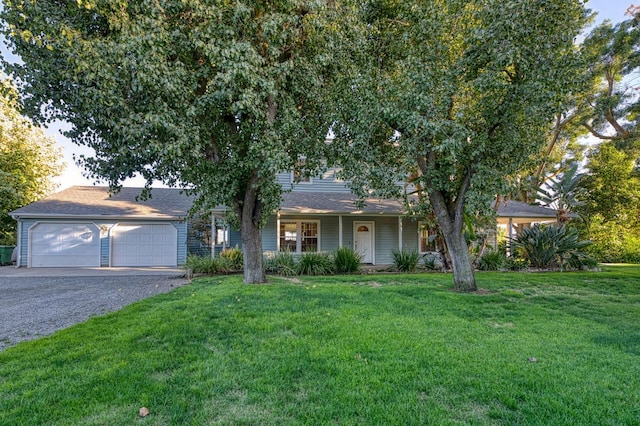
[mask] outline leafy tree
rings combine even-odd
[[[540,150],[551,119],[564,108],[567,93],[573,88],[576,62],[573,40],[585,21],[585,11],[578,1],[461,1],[403,2],[378,0],[363,3],[361,32],[352,29],[356,66],[344,90],[350,92],[344,108],[350,112],[335,129],[338,138],[334,144],[344,167],[343,176],[352,179],[352,187],[362,195],[372,189],[383,195],[397,195],[396,181],[410,176],[418,194],[416,203],[409,206],[422,213],[433,211],[443,234],[453,267],[455,287],[458,291],[472,291],[477,288],[464,234],[465,210],[472,216],[478,212],[490,214],[495,195],[505,190],[505,176],[517,172],[531,154]]]
[[[31,121],[20,114],[20,110],[17,93],[13,85],[6,79],[0,83],[0,219],[0,244],[13,245],[16,241],[16,222],[8,215],[11,211],[42,198],[55,189],[55,185],[52,179],[60,174],[64,166],[61,162],[62,155],[54,140],[46,136],[43,130],[33,125]]]
[[[580,108],[580,122],[592,135],[601,140],[611,141],[619,148],[637,152],[640,148],[638,131],[640,104],[637,93],[633,86],[633,79],[628,78],[637,73],[640,66],[640,30],[636,17],[613,25],[608,20],[596,27],[586,38],[580,48],[588,66],[587,71],[591,84],[584,101]]]
[[[589,219],[586,225],[587,236],[594,242],[590,250],[600,261],[611,262],[637,262],[640,257],[640,191],[640,175],[635,157],[628,153],[617,149],[612,142],[602,142],[588,154],[588,172],[582,182],[585,189],[584,205],[580,208]]]
[[[245,265],[244,280],[248,283],[265,282],[260,231],[268,216],[279,206],[281,191],[275,180],[276,172],[295,169],[299,156],[306,156],[305,168],[309,173],[320,167],[325,136],[331,122],[323,91],[336,61],[332,57],[332,36],[343,13],[339,2],[291,0],[268,1],[178,0],[152,1],[80,0],[71,2],[18,0],[7,2],[1,16],[5,23],[4,34],[24,63],[5,65],[6,71],[20,80],[27,112],[39,122],[62,118],[73,126],[67,134],[75,143],[94,148],[96,157],[80,159],[93,177],[105,180],[116,190],[122,180],[138,173],[147,180],[145,195],[154,179],[173,186],[182,185],[197,196],[196,209],[210,208],[222,204],[230,208],[230,219],[241,229]]]

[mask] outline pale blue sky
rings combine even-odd
[[[90,155],[91,151],[87,148],[78,146],[72,143],[60,134],[60,128],[65,126],[62,124],[51,126],[46,130],[47,134],[56,139],[64,154],[64,159],[67,164],[66,170],[63,175],[56,179],[60,190],[75,185],[92,185],[93,181],[87,179],[82,176],[82,170],[74,164],[73,157],[74,152],[77,155],[81,154]],[[596,23],[608,19],[615,23],[626,19],[625,14],[626,10],[632,3],[628,0],[588,0],[587,7],[598,12]],[[126,186],[143,186],[144,182],[142,179],[133,179],[125,182]],[[3,54],[7,54],[6,49],[2,48]],[[640,4],[640,0],[636,0],[636,4]]]

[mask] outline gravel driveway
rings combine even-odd
[[[134,275],[66,276],[41,277],[27,276],[4,276],[0,275],[0,351],[19,342],[33,339],[51,334],[56,331],[84,321],[93,316],[100,315],[117,310],[131,303],[159,293],[168,292],[179,286],[185,285],[189,281],[176,275]]]

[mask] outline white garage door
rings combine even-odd
[[[111,251],[112,259],[112,266],[177,266],[177,230],[172,224],[145,224],[143,225],[118,225],[112,229]]]
[[[55,223],[38,223],[30,231],[30,267],[100,267],[100,232],[95,224],[71,223],[67,224]]]

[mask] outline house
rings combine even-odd
[[[152,198],[145,201],[135,201],[142,189],[124,187],[120,193],[110,196],[107,187],[87,187],[72,187],[12,212],[12,216],[18,221],[18,254],[17,266],[36,267],[56,266],[65,267],[176,266],[184,263],[188,252],[201,252],[190,237],[188,215],[193,200],[176,189],[157,188],[152,190]],[[280,208],[267,222],[262,231],[263,248],[266,253],[285,251],[300,253],[308,251],[331,251],[342,246],[352,247],[363,255],[363,264],[391,264],[393,249],[417,249],[423,253],[434,251],[435,247],[428,228],[414,218],[408,217],[403,203],[398,200],[366,199],[363,209],[356,206],[357,199],[343,182],[337,179],[331,170],[322,175],[300,181],[291,173],[282,173],[277,176],[280,185],[292,191],[284,193]],[[510,201],[499,206],[498,222],[511,230],[519,225],[536,222],[555,221],[555,210]],[[228,228],[224,221],[225,208],[213,210],[211,250],[218,252],[226,247],[241,246],[240,232]]]
[[[123,188],[120,193],[110,196],[107,187],[79,186],[67,189],[11,212],[11,216],[18,221],[17,267],[124,267],[147,266],[176,266],[186,262],[187,216],[193,200],[174,189],[153,189],[152,198],[145,201],[136,201],[142,190],[138,188]]]
[[[431,230],[415,218],[408,217],[406,208],[401,200],[366,199],[362,209],[356,206],[357,198],[343,181],[336,178],[334,171],[330,170],[321,176],[299,180],[291,173],[281,173],[277,177],[280,184],[291,192],[284,193],[280,210],[269,219],[262,231],[263,249],[266,253],[285,251],[299,254],[308,251],[332,251],[345,245],[351,247],[363,254],[362,263],[379,264],[391,264],[393,249],[417,249],[421,253],[432,252],[436,249]],[[556,222],[556,210],[514,201],[500,203],[497,210],[498,226],[505,228],[508,236],[512,237],[518,228],[535,223]],[[213,211],[215,232],[214,250],[219,251],[227,247],[240,246],[240,234],[236,231],[228,229],[224,223],[225,208],[221,208]],[[495,232],[489,242],[494,248],[497,244]]]

